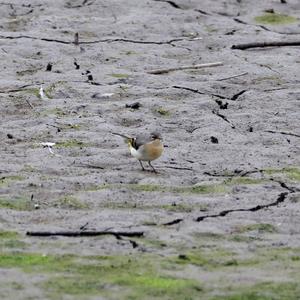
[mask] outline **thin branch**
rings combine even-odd
[[[191,168],[186,167],[182,167],[168,166],[162,166],[162,168],[167,168],[179,170],[184,170],[193,171],[193,169]]]
[[[232,45],[231,49],[236,49],[243,50],[252,48],[265,47],[273,47],[292,46],[300,46],[300,41],[288,41],[284,42],[278,41],[280,42],[264,42],[250,43],[242,44]]]
[[[228,77],[217,79],[215,80],[217,81],[221,81],[235,78],[247,75],[248,73],[249,72],[245,72],[243,73],[242,73]]]
[[[224,64],[221,62],[215,62],[213,63],[208,63],[195,65],[185,66],[177,67],[173,68],[161,69],[149,71],[146,73],[151,74],[155,74],[155,75],[168,73],[174,71],[184,70],[189,69],[198,69],[202,68],[211,67],[220,66]]]
[[[300,139],[300,135],[293,133],[287,132],[277,131],[269,130],[264,131],[270,133],[275,133],[279,134],[292,136],[297,137],[299,137]]]
[[[28,99],[25,99],[25,100],[32,110],[33,108],[34,110],[34,106],[30,103]]]
[[[76,167],[81,167],[95,169],[105,169],[104,167],[96,165],[88,164],[79,164],[77,165],[73,165]]]
[[[28,231],[25,235],[32,236],[38,236],[43,237],[52,236],[56,236],[77,237],[81,237],[86,236],[88,237],[92,236],[107,235],[112,235],[118,237],[124,236],[125,237],[142,237],[145,233],[141,231],[132,232],[120,231]]]

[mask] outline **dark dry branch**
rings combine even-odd
[[[144,235],[144,232],[140,231],[134,231],[130,232],[122,231],[28,231],[25,235],[32,236],[38,236],[43,237],[52,236],[56,236],[77,237],[87,237],[103,235],[112,235],[118,237],[124,236],[125,237],[140,237]]]
[[[242,44],[232,45],[231,49],[236,49],[243,50],[252,48],[265,47],[273,47],[292,46],[300,46],[300,41],[290,41],[282,42],[278,41],[280,42],[264,42],[250,43]]]

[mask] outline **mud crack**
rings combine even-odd
[[[289,187],[286,183],[279,181],[273,180],[273,181],[278,183],[281,187],[289,191],[287,192],[282,192],[280,193],[275,201],[267,204],[259,205],[253,207],[247,208],[240,208],[234,209],[224,210],[216,214],[210,214],[198,217],[193,221],[197,222],[200,222],[208,218],[216,218],[223,217],[231,213],[236,212],[255,212],[264,209],[276,206],[285,201],[288,195],[297,191],[299,190]],[[184,218],[178,218],[171,221],[167,222],[161,225],[168,226],[178,224],[184,221]]]
[[[230,124],[231,128],[235,129],[235,125],[230,121],[227,119],[227,117],[214,110],[213,109],[212,113],[221,118],[226,122]]]
[[[298,134],[287,132],[280,131],[266,130],[265,132],[277,134],[287,135],[296,137],[300,137],[300,135]]]
[[[167,3],[173,7],[177,9],[182,9],[182,7],[181,7],[176,3],[174,1],[162,0],[153,0],[156,2],[163,2]]]
[[[276,206],[281,203],[285,201],[286,198],[289,193],[287,192],[282,192],[284,193],[280,193],[275,202],[272,202],[268,204],[263,205],[259,205],[249,208],[243,208],[227,210],[221,211],[221,212],[217,214],[213,214],[209,215],[201,216],[195,219],[196,222],[200,222],[208,218],[214,218],[223,217],[233,212],[254,212],[267,208],[274,206]]]
[[[165,41],[146,41],[129,39],[121,38],[115,38],[113,39],[106,39],[91,41],[79,41],[75,44],[79,45],[91,44],[104,43],[122,42],[129,43],[143,44],[148,45],[146,44],[163,45],[170,45],[174,46],[173,43],[180,41],[187,40],[184,38],[178,38]],[[38,40],[48,42],[58,43],[70,45],[75,45],[74,41],[67,41],[58,39],[46,38],[40,38],[32,36],[25,35],[13,36],[8,36],[0,35],[0,39],[23,39],[21,38],[27,39]]]
[[[222,99],[226,99],[230,100],[230,99],[226,97],[221,95],[208,92],[203,92],[196,89],[190,88],[188,87],[178,86],[174,85],[176,86],[172,86],[172,88],[185,90],[190,91],[194,93],[200,94],[203,95],[208,95],[216,97]]]

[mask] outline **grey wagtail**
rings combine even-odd
[[[131,155],[137,159],[138,159],[143,171],[146,171],[141,161],[147,161],[149,165],[155,173],[157,172],[153,166],[150,162],[158,158],[162,155],[164,147],[162,142],[162,138],[160,134],[156,132],[152,132],[149,136],[141,135],[136,136],[138,137],[131,137],[121,134],[112,132],[112,134],[120,136],[124,138],[128,145]]]

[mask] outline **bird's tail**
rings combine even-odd
[[[123,137],[125,142],[127,143],[129,147],[132,147],[134,142],[134,138],[118,133],[112,132],[110,133],[112,134]]]

